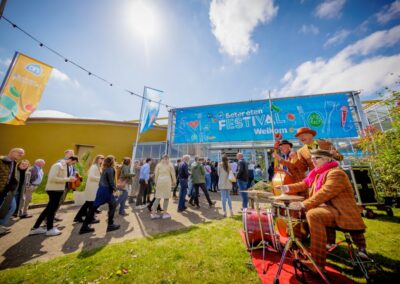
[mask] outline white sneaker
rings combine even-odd
[[[153,213],[149,216],[151,216],[151,219],[158,219],[162,217],[158,214]]]
[[[234,215],[233,211],[231,209],[230,213],[230,217],[233,217]]]
[[[35,229],[31,229],[30,233],[29,234],[29,235],[33,235],[44,234],[46,233],[46,229],[45,229],[41,227]]]
[[[162,215],[162,219],[170,219],[171,217],[171,215],[167,213],[166,213]]]
[[[0,235],[4,235],[10,232],[10,229],[1,225],[0,226]]]
[[[46,236],[56,236],[61,234],[61,231],[56,228],[53,228],[47,231],[46,232]]]
[[[359,257],[365,260],[368,260],[369,258],[369,257],[366,251],[364,250],[359,250],[357,253]]]
[[[227,217],[227,213],[225,211],[223,214],[223,217]]]

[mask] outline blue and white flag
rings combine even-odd
[[[140,134],[144,133],[145,132],[152,127],[157,118],[159,112],[161,99],[161,94],[164,92],[162,91],[147,87],[145,87],[144,90],[144,98],[145,98],[142,105],[142,113],[140,130]]]

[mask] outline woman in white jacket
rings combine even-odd
[[[104,159],[104,155],[97,155],[94,160],[89,170],[87,178],[85,190],[84,189],[85,202],[80,209],[74,219],[74,222],[78,222],[82,223],[83,221],[82,217],[87,215],[88,211],[92,206],[95,199],[98,188],[101,175],[101,166]],[[97,220],[94,220],[93,223],[97,223]]]
[[[224,155],[222,158],[222,162],[218,164],[218,174],[219,178],[218,183],[219,190],[220,188],[222,205],[224,213],[224,217],[228,216],[227,215],[226,206],[226,202],[228,202],[228,204],[230,211],[230,215],[233,216],[232,205],[231,197],[230,192],[232,189],[232,183],[229,179],[229,172],[232,171],[231,167],[228,162],[228,157]]]
[[[156,186],[155,195],[155,200],[152,206],[152,211],[151,218],[154,219],[162,217],[156,213],[156,211],[162,197],[164,199],[163,206],[163,210],[164,212],[162,218],[165,219],[172,217],[167,213],[167,211],[169,200],[171,193],[171,189],[176,183],[176,178],[175,171],[174,167],[170,161],[168,155],[164,155],[161,161],[157,165],[155,169],[155,182]]]

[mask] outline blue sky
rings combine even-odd
[[[35,116],[52,115],[117,120],[138,119],[142,100],[123,91],[127,88],[142,95],[144,85],[165,91],[163,103],[176,107],[182,107],[266,98],[269,89],[275,97],[296,96],[352,90],[362,90],[363,99],[373,98],[385,86],[392,86],[400,75],[400,0],[320,0],[218,0],[158,0],[136,1],[88,0],[84,1],[38,0],[34,1],[8,0],[4,16],[68,58],[77,62],[89,70],[114,83],[111,87],[62,60],[37,44],[3,20],[0,21],[0,80],[3,80],[14,51],[19,51],[53,66],[54,70],[45,91]],[[167,116],[167,110],[162,106],[160,115]]]

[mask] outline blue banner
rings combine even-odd
[[[273,140],[270,105],[269,100],[262,101],[235,103],[230,104],[176,109],[176,120],[173,143],[206,143],[221,142]],[[348,97],[347,93],[323,95],[278,99],[272,99],[272,112],[275,133],[281,133],[284,139],[296,139],[295,135],[299,127],[309,127],[317,132],[317,138],[334,138],[357,137],[357,133],[348,102]]]
[[[158,90],[147,87],[145,87],[144,92],[144,99],[142,107],[142,112],[140,132],[141,134],[145,132],[152,127],[154,123],[157,118],[159,112],[161,99],[161,95],[163,92]]]

